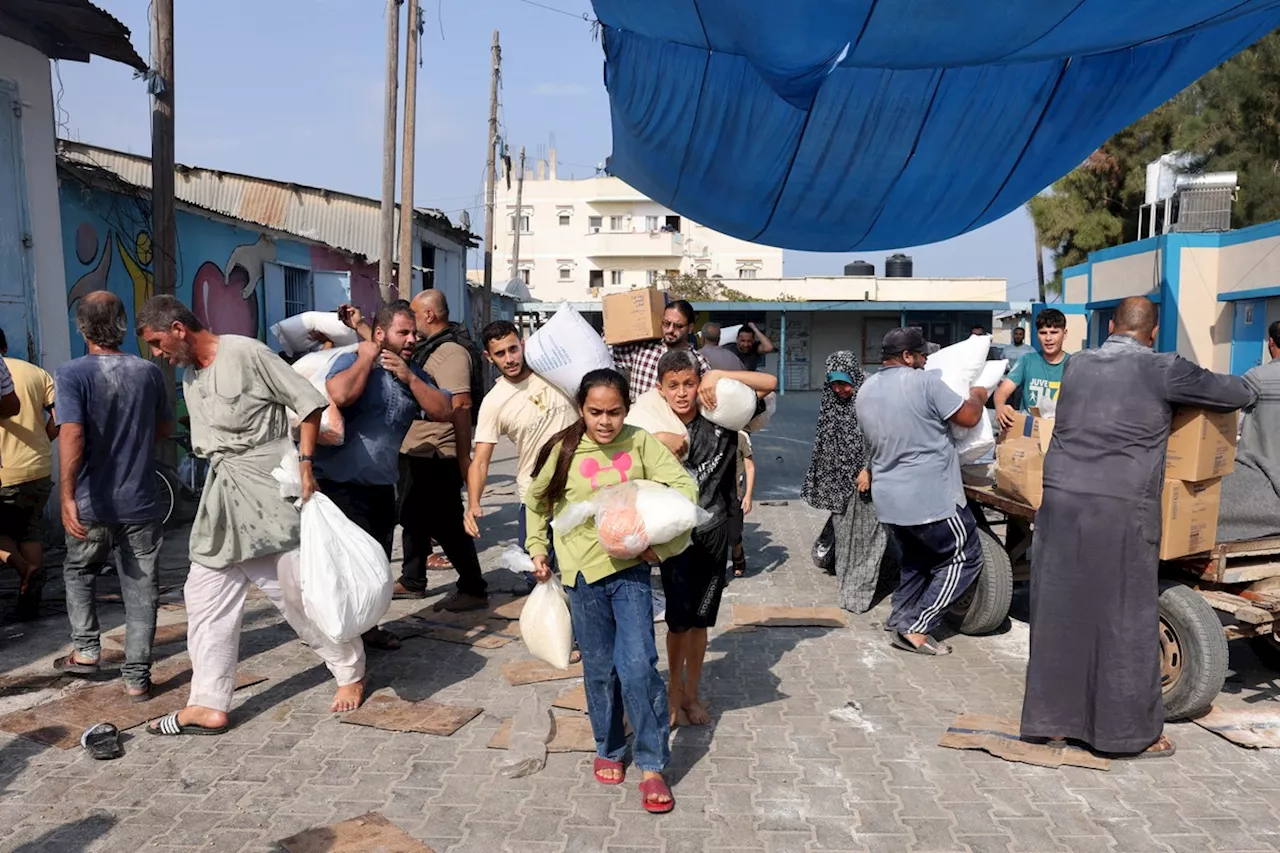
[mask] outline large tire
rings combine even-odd
[[[1216,612],[1194,589],[1173,581],[1161,580],[1159,603],[1162,688],[1166,722],[1195,718],[1208,711],[1223,687],[1228,669],[1228,646],[1221,622]]]
[[[1013,573],[1010,558],[999,540],[989,531],[979,529],[976,534],[981,545],[983,557],[982,569],[969,588],[949,609],[948,617],[963,635],[979,635],[994,632],[1004,625],[1011,607],[1013,587]]]

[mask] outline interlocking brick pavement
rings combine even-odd
[[[0,732],[0,851],[268,851],[292,833],[377,810],[440,853],[535,853],[793,851],[799,853],[1013,851],[1280,851],[1280,755],[1240,749],[1189,723],[1169,727],[1179,751],[1171,760],[1116,764],[1109,773],[1008,764],[982,753],[945,750],[934,745],[951,717],[962,711],[1017,715],[1027,648],[1025,593],[1015,601],[1015,618],[1005,633],[985,638],[954,638],[955,655],[938,661],[889,650],[881,624],[888,605],[851,619],[847,629],[794,628],[725,633],[732,603],[819,606],[834,603],[834,580],[811,567],[808,549],[824,518],[796,500],[816,400],[789,395],[771,432],[755,439],[765,500],[790,500],[788,505],[757,505],[746,527],[750,575],[730,584],[703,678],[716,722],[712,728],[677,730],[669,773],[679,805],[670,816],[654,817],[642,812],[634,776],[617,788],[601,787],[590,778],[590,755],[557,753],[535,777],[506,779],[497,770],[507,754],[484,746],[529,688],[550,702],[566,682],[511,688],[498,668],[525,656],[520,642],[490,652],[421,638],[408,639],[398,653],[370,653],[372,687],[394,689],[401,697],[482,706],[486,712],[448,739],[343,725],[326,711],[331,691],[326,671],[261,598],[250,601],[242,644],[243,664],[269,679],[238,694],[232,732],[217,738],[162,739],[131,731],[121,760],[96,763],[79,751],[54,750]],[[43,673],[66,642],[66,627],[51,583],[51,614],[39,623],[3,628],[0,658],[5,673]],[[482,543],[487,567],[515,535],[513,466],[508,455],[495,464]],[[1278,689],[1242,644],[1232,644],[1233,675],[1222,701],[1232,704],[1273,701]],[[73,683],[0,697],[0,710],[27,707],[76,689]],[[171,543],[165,583],[181,583],[181,548]],[[122,624],[118,604],[103,610],[104,631]],[[392,618],[422,609],[422,602],[395,602]],[[434,595],[444,595],[452,576],[433,571]],[[512,589],[516,578],[494,568],[490,581]],[[829,712],[848,706],[858,713],[834,720]]]

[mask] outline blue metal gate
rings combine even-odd
[[[30,230],[22,151],[20,122],[21,108],[16,86],[6,80],[0,80],[0,324],[6,335],[10,355],[39,362],[39,344],[36,319],[31,257],[33,240]]]

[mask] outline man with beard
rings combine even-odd
[[[691,304],[685,300],[676,300],[667,306],[662,317],[663,339],[656,341],[648,341],[609,347],[616,367],[628,374],[632,403],[642,394],[656,387],[658,383],[658,362],[665,353],[671,350],[688,350],[694,359],[699,375],[707,373],[711,369],[702,353],[691,348],[689,340],[693,330],[695,314]]]
[[[317,490],[313,467],[320,416],[327,403],[322,395],[262,342],[240,336],[212,334],[175,296],[161,295],[148,300],[135,315],[136,330],[154,353],[183,368],[183,391],[190,419],[192,445],[196,454],[209,460],[210,470],[190,533],[189,548],[192,563],[183,592],[188,616],[188,643],[193,671],[188,706],[151,724],[147,730],[155,735],[218,734],[226,731],[235,683],[241,623],[249,583],[261,589],[306,644],[324,661],[339,685],[330,711],[350,711],[359,706],[363,696],[365,657],[362,642],[333,643],[310,622],[304,613],[298,571],[300,516],[293,503],[282,498],[272,473],[286,453],[293,453],[286,408],[301,417],[298,457],[303,502]]]
[[[748,322],[739,329],[734,340],[721,346],[740,360],[743,370],[754,371],[761,369],[764,365],[764,354],[776,352],[776,348],[772,341],[758,329],[754,322]]]
[[[399,450],[411,424],[424,415],[435,420],[448,420],[453,414],[449,396],[433,386],[424,370],[409,364],[417,338],[413,311],[409,303],[400,299],[380,307],[375,317],[372,340],[361,342],[356,352],[339,356],[330,369],[325,388],[342,413],[346,436],[343,445],[317,448],[315,466],[319,487],[348,518],[378,541],[390,559],[396,522],[396,486],[399,475]],[[366,646],[392,650],[400,647],[399,639],[381,628],[373,627],[363,635]]]
[[[1051,443],[1044,460],[1044,498],[1036,517],[1035,567],[1031,582],[1030,652],[1021,725],[1023,737],[1079,741],[1097,751],[1128,757],[1172,757],[1175,746],[1164,736],[1158,608],[1158,570],[1165,455],[1174,405],[1229,411],[1250,405],[1255,396],[1242,378],[1211,373],[1172,353],[1154,353],[1157,325],[1156,305],[1142,297],[1129,297],[1116,306],[1108,340],[1099,348],[1076,353],[1066,365]]]

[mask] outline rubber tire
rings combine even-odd
[[[157,468],[154,473],[158,482],[157,491],[157,501],[165,510],[162,520],[162,526],[168,525],[173,518],[178,507],[178,496],[180,492],[178,486],[170,480],[170,475]]]
[[[1159,618],[1172,629],[1178,640],[1184,670],[1174,687],[1163,691],[1166,721],[1170,722],[1195,718],[1208,711],[1223,687],[1228,670],[1228,644],[1218,613],[1192,588],[1172,580],[1160,580]]]
[[[1001,628],[1008,617],[1012,602],[1013,586],[1013,573],[1011,561],[1001,542],[991,532],[978,528],[977,533],[983,556],[983,566],[971,587],[948,612],[948,618],[960,633],[967,635],[979,635],[991,633]]]

